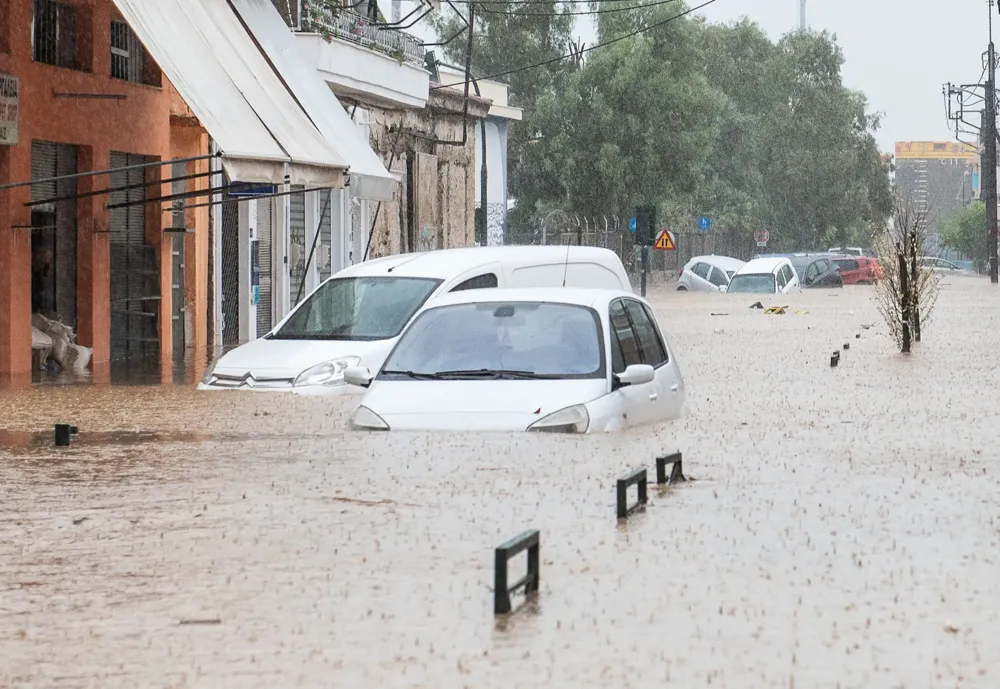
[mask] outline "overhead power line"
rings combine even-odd
[[[553,58],[529,65],[479,77],[480,81],[494,79],[541,67],[568,59],[578,57],[583,54],[633,37],[663,26],[671,22],[682,18],[714,3],[718,0],[707,0],[701,4],[660,21],[595,45],[587,47],[582,50]],[[466,81],[447,84],[442,84],[432,87],[431,90],[460,86],[464,86]]]
[[[656,1],[643,4],[633,5],[624,5],[585,11],[555,12],[523,12],[515,9],[505,10],[489,9],[485,7],[480,7],[480,11],[487,14],[504,15],[514,17],[556,17],[594,15],[617,12],[622,12],[660,6],[670,3],[676,2],[679,0],[656,0]]]

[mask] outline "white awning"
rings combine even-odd
[[[342,188],[349,163],[328,143],[285,87],[226,0],[113,0],[125,19],[189,107],[222,150],[224,167],[232,181],[282,184],[285,180],[285,164],[290,165],[290,183],[319,187]]]
[[[232,5],[301,106],[332,148],[350,164],[350,187],[354,197],[378,200],[392,200],[399,183],[387,170],[368,142],[360,135],[359,130],[326,83],[298,46],[296,39],[270,0],[230,0]]]

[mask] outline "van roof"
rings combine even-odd
[[[539,263],[560,263],[568,259],[577,261],[586,260],[591,262],[621,266],[621,261],[612,250],[596,247],[555,245],[542,246],[506,246],[455,248],[395,255],[369,260],[340,271],[333,277],[353,277],[391,274],[401,276],[447,279],[483,265],[498,263],[521,266]]]
[[[600,307],[618,298],[627,297],[644,301],[636,295],[623,290],[605,289],[548,287],[538,287],[534,288],[498,288],[471,290],[447,293],[428,303],[427,308],[450,305],[474,303],[517,302],[538,302]]]

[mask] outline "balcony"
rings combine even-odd
[[[325,4],[311,4],[304,1],[302,5],[302,31],[316,33],[328,41],[337,39],[351,42],[382,53],[401,63],[405,62],[422,68],[424,63],[424,50],[419,39],[398,30],[382,28],[374,25],[368,18],[350,8],[335,8]]]
[[[424,108],[428,99],[430,75],[423,66],[424,51],[417,38],[397,30],[380,28],[364,16],[347,7],[341,8],[317,2],[303,2],[298,13],[284,11],[280,4],[286,2],[294,8],[295,0],[272,0],[290,25],[302,27],[296,31],[296,40],[303,57],[314,66],[333,91],[342,98],[384,108]]]

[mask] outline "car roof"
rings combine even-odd
[[[621,297],[629,297],[638,299],[637,295],[623,290],[561,287],[539,287],[537,288],[497,288],[462,290],[457,292],[449,292],[438,297],[432,302],[428,303],[427,308],[461,304],[504,302],[538,302],[555,303],[594,307],[599,307]]]
[[[790,262],[786,257],[768,257],[754,259],[743,265],[737,272],[737,274],[745,274],[772,273],[782,266]]]
[[[460,275],[477,267],[497,263],[505,263],[517,265],[548,264],[566,261],[567,257],[576,261],[585,260],[601,263],[611,262],[620,266],[620,260],[613,251],[598,247],[551,245],[547,246],[522,246],[468,247],[402,254],[369,260],[339,271],[334,278],[385,275],[447,279]]]
[[[737,269],[746,263],[739,259],[727,256],[726,255],[709,255],[695,256],[690,259],[689,264],[697,262],[701,262],[708,263],[719,266],[726,270]]]

